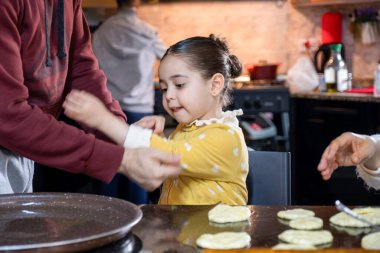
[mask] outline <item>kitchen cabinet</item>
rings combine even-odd
[[[345,100],[345,94],[337,94],[336,98],[326,94],[325,96],[292,96],[291,101],[290,128],[292,163],[291,177],[292,183],[292,204],[303,205],[332,205],[337,198],[343,202],[352,205],[378,205],[379,201],[379,193],[368,189],[362,180],[356,176],[355,167],[340,168],[334,172],[332,177],[329,181],[324,181],[317,170],[317,166],[324,150],[331,141],[344,132],[349,131],[364,134],[371,134],[378,133],[380,128],[380,101],[372,96],[354,96],[349,99]]]
[[[375,3],[379,3],[380,1],[378,0],[291,0],[292,4],[293,4],[298,7],[309,6],[320,6],[335,5],[339,5],[346,4],[344,5],[353,4],[358,4]]]

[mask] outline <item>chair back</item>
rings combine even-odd
[[[290,173],[291,163],[290,152],[264,151],[256,151],[252,149],[248,151],[249,155],[249,173],[247,177],[248,201],[248,205],[291,205],[291,193],[290,188],[291,184]]]

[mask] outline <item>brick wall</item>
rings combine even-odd
[[[140,6],[139,15],[145,20],[157,28],[164,41],[169,45],[187,37],[199,35],[207,36],[211,33],[227,38],[232,52],[238,56],[243,63],[256,63],[260,60],[266,60],[271,63],[281,63],[280,72],[285,72],[296,60],[300,54],[300,46],[305,38],[320,42],[320,20],[323,13],[330,10],[339,11],[345,14],[343,35],[347,53],[347,63],[355,78],[371,78],[377,62],[380,58],[380,40],[374,45],[363,45],[359,42],[354,41],[348,29],[348,19],[347,14],[357,7],[362,7],[368,5],[356,5],[321,7],[311,7],[295,8],[289,2],[273,1],[232,1],[213,2],[215,1],[164,3]],[[380,9],[380,4],[374,5]]]

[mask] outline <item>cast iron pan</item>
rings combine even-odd
[[[119,199],[103,196],[86,194],[68,193],[31,193],[29,194],[18,194],[0,195],[0,251],[45,252],[67,252],[88,250],[100,247],[115,241],[125,236],[131,229],[136,224],[142,219],[142,212],[139,207],[127,201]]]

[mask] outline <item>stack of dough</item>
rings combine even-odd
[[[281,241],[285,242],[288,244],[281,243],[277,245],[272,248],[273,249],[280,250],[278,249],[311,250],[316,249],[315,245],[316,246],[331,243],[333,240],[333,236],[329,231],[325,230],[317,230],[323,228],[323,220],[317,217],[315,217],[315,213],[312,211],[300,208],[295,208],[297,209],[292,209],[280,211],[277,214],[278,217],[282,219],[290,220],[288,225],[294,229],[287,230],[281,233],[278,237]]]
[[[199,237],[196,241],[196,243],[199,247],[211,249],[236,249],[248,247],[250,246],[251,238],[249,234],[245,232],[220,232],[222,233],[210,234],[204,234]],[[250,209],[245,206],[231,206],[224,204],[220,204],[215,207],[209,211],[208,216],[210,222],[219,223],[228,223],[245,221],[249,220],[251,213]]]
[[[282,219],[290,220],[288,224],[290,227],[295,229],[302,230],[312,230],[319,229],[323,227],[323,220],[317,217],[315,217],[315,213],[312,211],[300,208],[285,210],[284,210],[277,212],[277,216]]]

